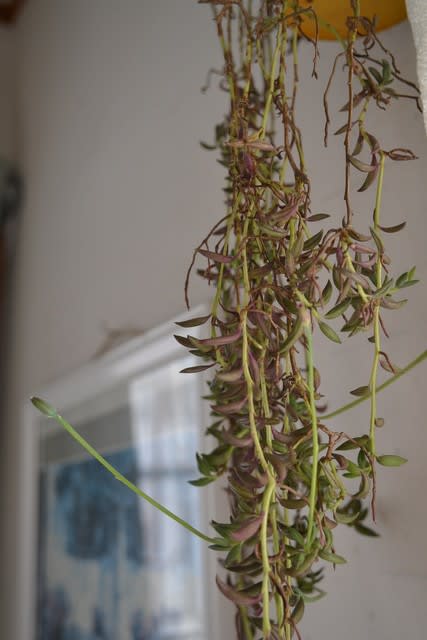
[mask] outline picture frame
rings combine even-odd
[[[19,640],[53,640],[59,628],[68,640],[173,640],[220,640],[231,623],[230,612],[219,610],[221,597],[215,587],[216,559],[206,543],[196,538],[121,485],[54,422],[40,415],[28,400],[23,407],[21,458],[22,475],[18,577],[22,601],[28,614],[20,619]],[[195,365],[195,360],[172,336],[187,333],[171,321],[123,344],[35,393],[49,402],[112,464],[150,495],[204,532],[209,532],[208,519],[225,509],[225,495],[211,485],[201,488],[191,486],[187,481],[198,477],[194,453],[203,448],[209,408],[200,398],[206,392],[204,376],[178,373],[181,369]],[[200,306],[194,313],[201,315],[207,311]],[[191,330],[193,335],[199,335],[199,327]]]

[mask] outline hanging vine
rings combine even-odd
[[[373,23],[360,15],[358,2],[349,2],[348,35],[337,58],[324,95],[326,145],[330,120],[327,96],[339,63],[344,66],[349,99],[342,109],[346,123],[335,133],[344,137],[345,186],[344,193],[345,214],[341,226],[318,230],[315,225],[331,216],[313,213],[310,183],[297,116],[299,42],[308,40],[313,48],[313,73],[316,77],[317,43],[304,36],[304,21],[318,20],[312,6],[293,0],[266,0],[255,5],[250,0],[204,1],[211,6],[224,58],[221,86],[229,95],[230,109],[223,122],[215,128],[215,144],[202,146],[218,149],[227,172],[226,197],[227,214],[195,250],[190,272],[198,255],[206,259],[206,265],[197,272],[216,288],[210,315],[181,323],[185,328],[210,322],[210,338],[176,337],[192,353],[207,363],[185,371],[199,371],[216,365],[209,386],[213,422],[206,432],[218,441],[212,452],[197,456],[201,477],[192,483],[201,487],[226,474],[231,507],[230,523],[212,523],[217,535],[213,548],[225,553],[222,562],[229,575],[227,582],[217,579],[219,590],[237,606],[237,635],[244,640],[300,637],[297,627],[307,602],[321,597],[322,562],[337,565],[346,562],[334,547],[334,528],[343,523],[368,536],[377,534],[364,523],[369,509],[364,503],[370,496],[372,515],[375,521],[375,465],[398,466],[406,461],[399,456],[377,454],[376,429],[384,423],[377,413],[377,368],[398,373],[382,345],[382,336],[388,336],[384,320],[385,310],[400,308],[406,301],[396,297],[403,289],[416,283],[414,267],[396,278],[391,275],[391,264],[384,245],[385,234],[399,232],[405,225],[383,226],[381,207],[385,161],[404,161],[416,158],[409,149],[385,149],[366,123],[370,107],[386,110],[395,99],[404,97],[418,102],[418,89],[401,76],[393,56],[380,42]],[[342,340],[329,321],[341,318],[341,331],[351,337],[363,331],[374,347],[369,385],[353,390],[353,395],[370,397],[370,417],[365,436],[355,437],[329,427],[320,409],[320,375],[315,365],[313,336],[319,330],[336,344]],[[356,230],[356,225],[368,225],[367,216],[353,211],[351,184],[355,171],[365,176],[357,191],[372,190],[374,214],[369,234]],[[409,85],[411,94],[403,94],[399,87]],[[184,294],[188,303],[189,271]]]

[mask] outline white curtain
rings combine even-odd
[[[413,33],[417,55],[417,60],[418,74],[424,110],[424,120],[427,132],[427,0],[406,0],[407,10]]]

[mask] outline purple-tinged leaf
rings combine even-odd
[[[260,528],[264,518],[264,514],[249,518],[242,523],[241,524],[238,529],[234,530],[231,534],[230,538],[236,541],[241,542],[245,541],[252,537],[257,533]]]
[[[326,528],[331,530],[332,529],[336,528],[338,523],[331,519],[325,515],[324,516],[324,525]]]
[[[256,171],[256,162],[252,154],[245,152],[243,152],[243,161],[244,169],[247,175],[251,178],[255,177]]]
[[[268,459],[271,463],[276,473],[278,481],[280,484],[284,482],[288,472],[288,469],[284,460],[279,455],[273,454],[269,454]]]
[[[352,102],[353,108],[357,107],[362,101],[365,97],[365,90],[362,90],[354,96]],[[347,102],[344,106],[339,109],[340,112],[344,112],[348,111],[349,107],[349,102]]]
[[[398,232],[403,229],[406,225],[406,221],[403,222],[399,224],[387,227],[386,227],[379,225],[379,227],[383,232],[388,233],[394,233]]]
[[[235,258],[232,256],[230,256],[218,253],[203,249],[199,249],[199,253],[203,255],[205,257],[215,262],[221,263],[224,264],[228,264],[232,262]]]
[[[371,149],[372,153],[378,153],[380,150],[380,146],[378,141],[376,137],[369,133],[367,133],[366,136],[369,145]]]
[[[256,595],[249,595],[243,591],[240,591],[234,588],[230,585],[225,583],[217,575],[216,582],[219,589],[224,596],[235,604],[239,606],[250,606],[254,605],[258,603],[262,600],[262,594]]]
[[[252,141],[246,142],[246,147],[247,147],[262,151],[273,151],[277,153],[278,150],[270,143],[266,141],[259,140],[257,141]]]
[[[396,148],[384,153],[392,160],[399,161],[408,161],[418,159],[418,158],[410,149],[402,148]]]
[[[207,346],[218,347],[228,345],[233,343],[237,341],[241,337],[242,333],[241,326],[237,331],[231,334],[219,336],[217,337],[197,340],[198,344]]]
[[[369,290],[370,288],[370,284],[367,278],[360,274],[360,273],[349,271],[351,270],[346,269],[342,269],[341,272],[343,275],[361,285],[364,289]]]
[[[392,299],[391,297],[386,297],[381,299],[380,306],[385,308],[388,309],[393,310],[398,309],[402,307],[406,304],[408,300],[407,299],[399,300]]]
[[[384,246],[380,237],[374,228],[370,227],[370,231],[373,239],[377,247],[378,251],[381,255],[384,253]]]
[[[352,156],[358,156],[361,152],[363,149],[364,144],[365,140],[363,134],[359,133],[356,143],[356,144],[352,153]]]
[[[214,366],[215,366],[216,363],[210,363],[212,364],[204,365],[198,365],[190,367],[185,368],[180,371],[180,373],[185,373],[185,374],[202,372]]]
[[[258,363],[251,350],[249,350],[249,366],[254,382],[257,386],[259,385],[260,375],[260,373]]]
[[[314,214],[308,217],[307,220],[307,221],[312,222],[320,221],[326,219],[330,217],[330,214],[322,213],[317,213],[319,214]]]
[[[231,344],[235,342],[240,338],[242,334],[242,330],[240,326],[239,326],[238,330],[233,333],[212,338],[203,339],[197,340],[200,344],[208,346],[214,346],[214,347]]]
[[[361,161],[357,158],[353,156],[349,156],[348,159],[353,166],[360,171],[364,173],[370,173],[376,170],[376,165],[370,165],[365,163]]]
[[[251,435],[247,435],[242,437],[238,437],[234,435],[228,431],[222,430],[220,434],[221,439],[226,443],[239,448],[245,448],[251,445],[253,440]]]
[[[333,454],[333,458],[337,461],[338,465],[341,470],[344,470],[348,468],[348,463],[349,463],[348,459],[344,456],[340,454]]]
[[[240,368],[227,371],[223,371],[219,372],[216,376],[216,378],[224,382],[235,382],[241,380],[243,375],[243,370],[240,366]]]
[[[240,470],[234,470],[234,477],[237,482],[242,485],[246,488],[253,490],[259,489],[265,486],[268,482],[268,478],[266,474],[256,477],[244,471]]]
[[[191,348],[195,346],[188,336],[186,337],[178,335],[174,335],[175,340],[180,344],[185,347],[187,348]]]
[[[351,249],[357,253],[361,254],[370,255],[370,256],[376,254],[375,250],[370,247],[366,247],[359,243],[352,243],[350,247]]]
[[[245,396],[244,398],[227,404],[221,405],[212,405],[211,407],[213,411],[220,414],[227,415],[237,413],[244,407],[247,402],[247,397]]]
[[[291,445],[299,438],[294,436],[293,433],[289,433],[279,432],[276,429],[272,428],[272,433],[274,437],[274,439],[278,441],[279,442],[286,444]]]
[[[381,367],[386,371],[395,374],[399,372],[400,368],[392,363],[389,358],[386,354],[382,352],[380,355],[379,362]]]
[[[177,325],[184,328],[189,328],[202,325],[208,321],[211,316],[211,314],[208,315],[200,317],[196,317],[186,320],[178,322],[176,322]]]
[[[369,236],[365,235],[358,232],[354,229],[348,226],[347,231],[347,232],[350,236],[352,238],[360,242],[366,242],[370,240],[372,238]]]
[[[281,223],[283,226],[287,222],[298,213],[299,202],[295,202],[290,205],[286,206],[282,209],[281,209],[272,216],[271,219],[274,224]]]
[[[365,180],[361,186],[358,190],[358,192],[363,192],[367,190],[375,181],[377,177],[379,169],[379,165],[375,157],[375,155],[372,160],[372,165],[374,168],[367,176]]]

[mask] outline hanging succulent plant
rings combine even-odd
[[[414,267],[396,277],[384,244],[387,234],[400,232],[406,223],[388,226],[381,210],[384,171],[387,162],[415,160],[410,149],[385,149],[378,133],[371,130],[368,118],[370,108],[386,110],[397,98],[405,98],[419,105],[417,87],[401,76],[392,54],[381,44],[372,21],[360,15],[358,0],[350,0],[345,38],[335,32],[342,47],[324,91],[326,145],[330,121],[328,93],[338,66],[343,66],[348,95],[341,111],[344,121],[334,134],[343,138],[344,186],[344,214],[341,226],[317,227],[328,224],[330,215],[315,211],[311,198],[310,179],[297,117],[299,42],[306,40],[313,48],[313,76],[316,76],[318,17],[308,0],[199,0],[211,6],[224,59],[220,86],[229,95],[229,112],[215,130],[215,144],[202,146],[219,150],[221,163],[226,169],[226,213],[196,248],[184,288],[188,307],[189,274],[199,256],[207,262],[197,272],[216,288],[210,314],[180,323],[183,328],[210,324],[210,337],[176,336],[202,362],[183,371],[196,374],[212,367],[209,387],[212,421],[206,432],[217,441],[212,452],[196,454],[201,477],[191,483],[202,487],[225,476],[230,500],[230,522],[212,522],[217,537],[208,537],[161,506],[116,471],[47,403],[34,397],[36,408],[58,421],[81,445],[124,484],[222,553],[222,563],[228,574],[227,580],[216,579],[221,592],[236,605],[237,638],[245,640],[301,638],[298,628],[306,604],[324,595],[320,586],[324,562],[336,565],[346,562],[334,547],[334,530],[344,524],[367,536],[378,535],[365,524],[369,509],[375,521],[376,465],[400,466],[406,459],[377,452],[376,431],[383,423],[377,412],[377,393],[427,357],[426,351],[403,369],[397,369],[383,347],[386,311],[400,308],[405,302],[400,292],[416,283]],[[371,375],[366,385],[353,390],[356,400],[327,415],[312,340],[321,332],[334,343],[363,332],[372,346]],[[362,402],[371,404],[365,434],[356,436],[331,428],[330,419]],[[373,218],[353,210],[351,182],[357,175],[356,190],[372,192]],[[379,366],[392,375],[384,384],[377,386]],[[313,24],[315,37],[308,36],[305,25]]]
[[[400,75],[393,55],[381,44],[372,21],[360,15],[357,1],[348,4],[347,34],[325,90],[325,146],[330,122],[327,96],[339,61],[344,67],[349,96],[341,111],[346,122],[335,133],[344,137],[345,182],[344,187],[345,214],[341,226],[318,230],[318,223],[327,224],[329,214],[313,212],[308,166],[305,161],[302,137],[297,120],[298,46],[301,39],[311,42],[314,54],[313,73],[316,77],[317,41],[305,35],[307,20],[318,25],[313,2],[266,0],[254,12],[252,2],[205,0],[211,5],[224,57],[222,88],[229,94],[229,113],[215,129],[215,145],[227,170],[226,199],[227,215],[214,227],[193,254],[205,257],[206,265],[197,272],[216,288],[210,316],[187,321],[185,327],[210,322],[211,336],[205,339],[177,338],[195,355],[217,368],[209,384],[212,420],[207,432],[218,441],[213,451],[197,456],[201,477],[192,483],[200,487],[226,475],[232,515],[229,523],[212,523],[217,535],[213,548],[224,553],[222,563],[229,573],[228,581],[217,580],[220,591],[237,606],[237,635],[241,639],[299,637],[297,626],[303,614],[305,603],[321,597],[322,561],[338,565],[346,560],[334,550],[334,528],[345,524],[368,536],[378,535],[365,524],[369,500],[375,521],[375,465],[398,466],[406,462],[402,457],[377,453],[376,430],[384,422],[377,414],[377,375],[379,366],[396,375],[397,370],[382,346],[382,335],[387,336],[384,313],[404,305],[399,292],[416,283],[414,267],[397,277],[392,275],[390,259],[386,253],[384,236],[401,231],[406,223],[388,227],[381,219],[381,204],[385,162],[414,160],[414,154],[408,149],[385,149],[366,121],[371,106],[386,110],[395,99],[405,97],[418,102],[418,89]],[[330,322],[341,318],[340,331],[350,337],[363,331],[373,346],[372,367],[368,384],[351,392],[370,401],[370,417],[366,435],[356,437],[331,428],[320,407],[320,375],[314,364],[313,334],[319,331],[336,344],[342,339]],[[368,235],[357,228],[370,225],[366,215],[354,214],[351,198],[351,174],[363,174],[357,191],[372,190],[374,215]],[[188,273],[185,295],[188,303]]]

